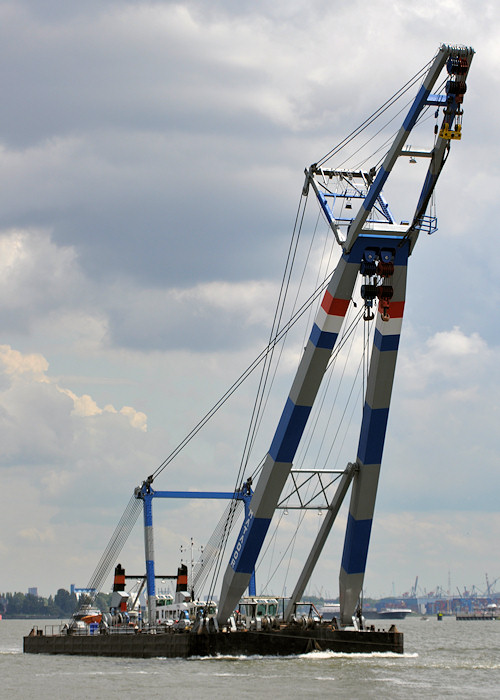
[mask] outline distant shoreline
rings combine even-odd
[[[45,616],[35,615],[14,615],[2,614],[0,621],[9,620],[56,620],[60,621],[64,624],[65,618],[64,620],[60,617]]]

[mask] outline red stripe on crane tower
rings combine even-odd
[[[350,299],[345,299],[335,298],[326,290],[321,306],[328,315],[341,316],[345,316],[347,309],[349,305]]]
[[[391,318],[401,318],[403,317],[405,302],[403,301],[394,301],[396,302],[389,301],[389,308],[388,313]],[[380,304],[379,307],[380,309]]]

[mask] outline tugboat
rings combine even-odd
[[[147,619],[130,624],[130,610],[123,591],[115,591],[110,625],[105,616],[89,624],[89,633],[47,635],[37,629],[24,639],[24,651],[29,653],[185,657],[217,654],[291,655],[316,649],[349,652],[403,652],[403,635],[393,625],[385,632],[365,625],[360,604],[404,309],[408,261],[421,232],[438,230],[433,210],[426,214],[452,142],[461,139],[466,80],[474,53],[470,47],[441,45],[433,61],[413,78],[413,85],[421,85],[396,137],[379,166],[346,168],[344,148],[368,127],[368,121],[305,171],[298,222],[303,222],[306,205],[312,198],[324,219],[328,234],[340,254],[335,268],[309,298],[304,310],[319,302],[311,331],[266,458],[255,470],[259,475],[253,491],[253,477],[229,494],[155,491],[153,482],[187,442],[187,438],[135,491],[121,523],[134,524],[140,504],[144,512]],[[231,506],[223,533],[215,549],[222,558],[239,501],[244,501],[245,512],[239,533],[230,552],[220,590],[218,608],[212,603],[196,603],[186,589],[176,592],[176,600],[156,597],[152,506],[155,497],[229,498]],[[343,469],[298,469],[292,465],[308,424],[321,382],[355,327],[364,327],[364,337],[372,341],[371,358],[362,382],[366,388],[356,458]],[[255,597],[255,568],[276,510],[285,506],[288,496],[282,496],[286,484],[292,482],[304,510],[315,498],[302,498],[299,482],[309,483],[316,476],[321,484],[317,496],[325,496],[324,519],[290,597],[280,615],[263,614]],[[297,609],[348,490],[352,490],[339,581],[340,613],[327,622],[314,613],[298,616]],[[428,164],[414,214],[398,224],[382,192],[399,157]],[[264,363],[256,408],[266,403],[268,359],[300,314],[292,316],[286,325],[273,327],[270,344],[251,367]],[[115,544],[109,544],[94,579],[103,582],[117,559]],[[405,146],[416,125],[427,130],[428,151]],[[375,114],[380,116],[409,90],[408,83]],[[192,431],[190,439],[223,403],[222,399]],[[431,131],[427,119],[420,119],[426,110],[434,112],[436,123]],[[259,424],[261,417],[257,410],[252,415],[250,436]],[[283,279],[287,279],[296,254],[290,254]],[[326,477],[336,490],[329,496],[323,481]],[[283,310],[281,294],[275,319],[281,319]],[[125,541],[124,532],[119,531],[112,543]],[[90,624],[99,624],[99,634],[90,634]],[[441,93],[432,93],[434,86],[442,84]],[[250,600],[241,601],[247,588]],[[242,483],[241,470],[235,483]]]

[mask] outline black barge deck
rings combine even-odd
[[[302,654],[316,650],[346,653],[403,653],[403,635],[393,625],[388,631],[372,629],[361,631],[335,629],[329,625],[321,624],[312,629],[303,629],[296,626],[284,626],[266,631],[244,630],[233,632],[211,632],[167,631],[160,633],[150,633],[143,631],[138,633],[82,635],[64,634],[44,634],[43,630],[34,629],[23,641],[24,652],[34,654],[57,654],[97,656],[150,658],[154,657],[181,658],[225,655],[232,656],[246,655],[277,656]]]

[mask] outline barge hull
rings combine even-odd
[[[273,656],[294,655],[316,651],[329,651],[341,653],[403,653],[403,635],[394,627],[387,631],[360,631],[321,629],[299,631],[287,629],[263,631],[214,632],[209,634],[184,632],[157,634],[120,634],[85,636],[73,635],[31,635],[23,638],[24,653],[39,654],[56,654],[96,656],[149,658],[155,657],[180,658],[216,656],[247,655]]]

